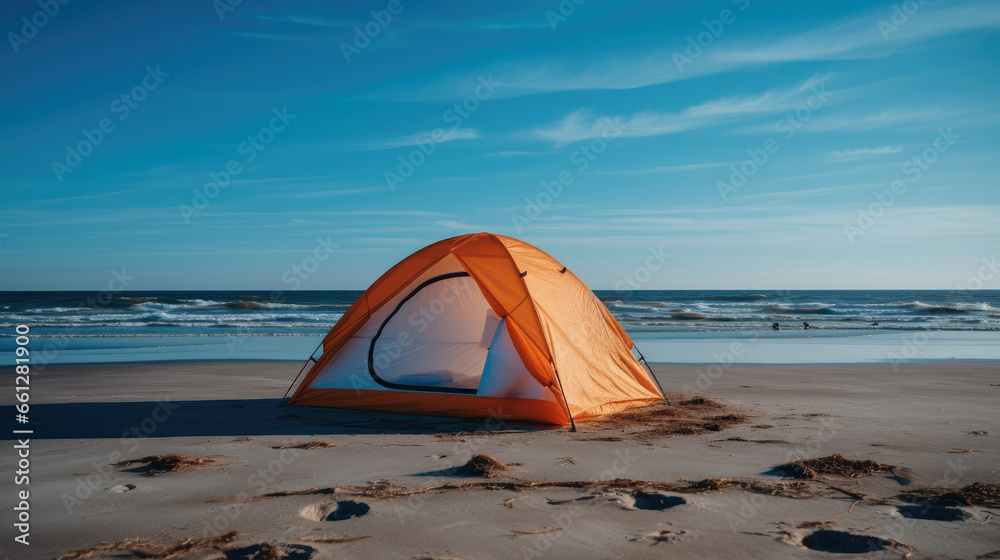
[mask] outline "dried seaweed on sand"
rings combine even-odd
[[[358,541],[373,538],[375,535],[365,535],[356,537],[324,538],[308,536],[302,537],[296,540],[303,542],[309,542],[323,544],[337,544]]]
[[[131,553],[132,558],[145,558],[154,559],[165,558],[180,552],[199,549],[218,549],[222,545],[230,543],[239,535],[235,530],[219,536],[187,539],[180,544],[170,547],[159,545],[148,539],[127,539],[114,543],[103,543],[90,547],[71,551],[61,556],[56,560],[82,560],[103,552],[113,552],[117,551]]]
[[[515,466],[523,465],[523,463],[503,463],[487,455],[482,454],[478,454],[471,457],[469,461],[456,470],[460,475],[481,477],[486,478],[492,478],[501,475]]]
[[[525,531],[511,530],[511,533],[518,535],[526,535],[545,534],[564,530],[560,527],[561,528],[557,528],[537,531]]]
[[[197,457],[175,454],[167,454],[165,455],[156,455],[148,456],[137,459],[127,460],[115,463],[117,467],[138,465],[139,464],[147,464],[146,469],[143,474],[147,476],[154,476],[161,473],[195,469],[215,464],[216,462],[214,458],[219,456],[201,457]]]
[[[701,396],[697,396],[695,397],[681,401],[678,404],[682,406],[700,406],[721,407],[722,405],[715,401]]]
[[[645,407],[628,409],[618,413],[605,416],[582,425],[577,426],[585,441],[620,441],[624,439],[650,440],[668,438],[680,435],[690,435],[719,431],[744,423],[748,420],[748,416],[734,412],[729,412],[726,405],[703,397],[693,397],[685,400],[680,395],[670,395],[670,402],[675,404],[658,404]]]
[[[248,501],[258,501],[282,497],[327,494],[334,493],[380,499],[395,499],[419,494],[434,493],[456,490],[474,490],[478,489],[515,491],[519,492],[549,488],[568,488],[590,490],[622,490],[651,492],[660,491],[683,493],[702,493],[722,490],[728,488],[736,488],[755,493],[803,499],[815,497],[808,483],[800,481],[789,483],[775,483],[743,478],[714,478],[691,482],[673,483],[619,478],[611,480],[560,481],[534,481],[518,480],[453,482],[417,489],[408,489],[404,487],[385,483],[375,483],[368,486],[340,486],[325,488],[314,488],[303,490],[274,492],[262,495]]]
[[[273,446],[272,449],[287,449],[291,448],[300,449],[318,449],[336,447],[336,444],[318,441],[312,441],[301,443],[289,444],[278,446]]]
[[[942,488],[925,488],[908,490],[899,494],[898,498],[904,501],[914,503],[930,504],[947,507],[976,505],[987,507],[1000,507],[1000,484],[975,482],[957,490]]]
[[[884,472],[889,472],[896,468],[892,465],[884,464],[869,460],[849,460],[837,452],[829,456],[805,460],[797,460],[775,467],[772,472],[779,475],[803,479],[813,479],[822,474],[831,474],[851,478],[856,478]]]

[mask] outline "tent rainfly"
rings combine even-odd
[[[532,245],[502,235],[475,233],[442,240],[417,251],[386,272],[353,304],[322,341],[322,353],[306,362],[307,374],[287,404],[465,417],[488,417],[564,425],[666,399],[655,378],[633,353],[634,343],[595,294],[561,263]]]

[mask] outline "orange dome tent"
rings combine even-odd
[[[633,342],[594,293],[561,263],[532,245],[501,235],[478,233],[445,239],[415,252],[382,275],[349,309],[322,341],[322,354],[307,363],[308,372],[288,404],[466,417],[492,417],[562,425],[666,399],[656,380],[632,353]]]

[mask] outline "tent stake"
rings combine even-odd
[[[317,350],[321,348],[323,343],[321,341],[300,370],[292,382],[279,403],[278,407],[285,406],[288,399],[288,394],[295,385],[299,378],[309,365],[316,362],[314,356]]]
[[[633,347],[640,356],[639,361],[644,365],[650,376],[654,381],[657,385],[661,394],[663,397],[666,404],[670,405],[669,399],[666,395],[659,381],[655,375],[641,351],[637,345],[633,344]]]

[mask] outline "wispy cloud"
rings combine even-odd
[[[453,128],[445,130],[440,129],[432,132],[425,132],[406,137],[386,140],[368,145],[364,149],[375,150],[390,149],[413,146],[430,143],[437,144],[458,140],[464,140],[481,138],[478,131],[474,129],[463,129]]]
[[[869,156],[876,155],[893,154],[902,151],[903,146],[895,146],[887,145],[875,148],[862,148],[850,150],[832,151],[830,155],[832,159],[843,160],[847,160],[860,159]]]
[[[316,175],[300,176],[292,175],[280,177],[268,177],[252,179],[234,179],[230,181],[230,185],[244,184],[249,185],[274,183],[282,185],[293,183],[306,182],[327,179],[332,179],[339,176],[327,174],[325,175]]]
[[[855,175],[868,176],[872,173],[898,168],[898,162],[887,163],[883,161],[883,163],[873,164],[856,165],[845,168],[833,168],[820,171],[814,173],[798,174],[762,180],[758,184],[768,184],[807,180],[812,181],[829,177],[847,175]]]
[[[799,129],[797,133],[808,133],[838,131],[886,129],[898,130],[919,127],[936,127],[944,123],[953,124],[966,124],[985,123],[990,117],[982,117],[983,113],[990,110],[967,105],[962,107],[924,107],[915,109],[905,108],[896,108],[866,112],[854,110],[833,111],[815,115]],[[773,134],[775,130],[773,123],[757,123],[741,127],[735,132],[749,134]]]
[[[783,191],[756,193],[745,195],[741,198],[745,200],[754,199],[771,199],[780,198],[784,199],[823,196],[847,191],[865,189],[872,189],[885,185],[881,183],[865,183],[863,184],[849,184],[788,191]]]
[[[342,189],[300,192],[284,192],[257,196],[254,198],[269,199],[298,199],[331,198],[359,194],[363,194],[388,190],[388,187],[369,187],[365,188]]]
[[[297,42],[304,40],[313,39],[315,36],[293,34],[287,34],[263,32],[229,31],[229,34],[234,36],[252,39],[270,40],[277,41]]]
[[[611,236],[617,234],[653,234],[659,236],[683,236],[687,246],[759,246],[762,240],[779,245],[800,247],[804,238],[840,247],[844,244],[843,224],[852,218],[857,207],[847,204],[836,206],[785,206],[768,211],[706,218],[697,216],[648,215],[641,210],[632,215],[625,214],[601,216],[595,214],[542,216],[531,225],[536,233],[573,235],[582,242],[589,235]],[[960,239],[966,236],[989,235],[994,229],[991,218],[999,210],[995,204],[980,207],[972,206],[941,207],[937,206],[904,207],[894,208],[893,221],[880,224],[885,237],[907,242],[917,238],[931,238],[937,241],[946,236]],[[706,215],[714,212],[714,208],[705,208]]]
[[[277,22],[314,26],[331,27],[350,27],[357,24],[357,22],[342,20],[333,20],[321,17],[314,16],[294,15],[277,15],[255,14],[256,19]]]
[[[622,116],[592,117],[590,111],[581,109],[571,113],[552,126],[535,130],[530,134],[535,137],[552,141],[558,146],[581,140],[605,136],[642,137],[675,133],[696,128],[731,123],[742,119],[787,111],[801,104],[812,89],[823,85],[827,77],[814,77],[805,82],[782,90],[772,90],[756,96],[736,96],[718,99],[687,108],[677,113],[669,113],[654,111],[644,111],[627,118]]]
[[[532,172],[512,173],[492,173],[487,175],[475,176],[470,175],[462,176],[450,176],[427,179],[418,182],[421,184],[447,183],[454,182],[494,182],[499,179],[516,179],[538,175],[538,172],[530,171]]]
[[[892,17],[892,7],[885,6],[858,14],[842,21],[790,34],[786,30],[776,29],[767,38],[737,39],[705,49],[704,53],[690,64],[678,67],[673,54],[683,52],[686,40],[683,36],[670,39],[676,45],[671,49],[651,51],[625,50],[595,58],[589,54],[583,61],[576,57],[530,59],[500,63],[467,76],[450,76],[423,88],[406,92],[409,98],[448,99],[467,94],[476,84],[476,75],[491,72],[504,84],[496,96],[505,97],[573,90],[633,89],[741,69],[748,66],[801,61],[843,60],[886,57],[905,51],[937,38],[983,29],[1000,29],[1000,1],[972,1],[956,4],[925,4],[903,25],[883,36],[878,23]]]
[[[940,37],[977,29],[994,29],[1000,26],[1000,1],[973,1],[953,4],[924,4],[901,25],[892,21],[894,6],[885,6],[831,25],[824,26],[780,40],[762,44],[754,48],[744,45],[740,48],[716,51],[711,57],[718,63],[733,63],[737,64],[791,61],[875,58],[891,55],[905,47]]]
[[[90,199],[110,197],[137,192],[146,191],[159,188],[166,188],[162,186],[148,186],[138,188],[128,189],[109,192],[98,193],[68,197],[57,198],[41,199],[40,202],[55,202],[76,201]]]
[[[497,31],[531,29],[549,29],[549,25],[543,17],[533,17],[529,19],[508,19],[502,20],[494,19],[445,22],[438,21],[416,20],[399,18],[395,20],[410,26],[441,30],[490,30]]]
[[[467,231],[469,232],[476,231],[482,228],[465,223],[452,220],[442,220],[433,222],[433,224],[447,229],[456,230]]]
[[[712,168],[726,167],[740,162],[707,162],[705,163],[668,166],[658,166],[640,169],[609,171],[589,171],[594,175],[637,175],[688,171]]]
[[[525,29],[546,29],[550,27],[549,24],[543,21],[515,21],[513,22],[483,22],[475,24],[473,26],[481,29],[496,30]]]
[[[512,150],[505,150],[486,155],[493,157],[507,157],[530,156],[548,155],[552,153],[548,151],[534,151]]]

